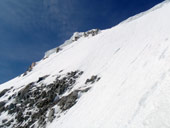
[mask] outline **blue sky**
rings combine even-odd
[[[164,0],[1,0],[0,3],[0,84],[13,78],[19,75],[25,71],[32,62],[40,60],[44,56],[44,52],[61,44],[72,35],[73,32],[78,31],[86,31],[90,29],[96,28],[103,29],[109,28],[115,25],[129,17],[146,10],[163,1]]]

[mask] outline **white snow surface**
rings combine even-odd
[[[143,15],[128,22],[122,23],[110,29],[104,30],[99,34],[93,37],[83,38],[63,47],[63,50],[58,53],[53,53],[47,58],[38,62],[31,72],[27,75],[18,77],[6,83],[0,85],[0,90],[14,86],[14,88],[18,88],[31,82],[38,80],[39,77],[46,75],[51,75],[44,81],[47,83],[52,83],[55,75],[62,69],[64,74],[69,71],[77,70],[78,69],[84,72],[74,88],[75,89],[83,86],[86,79],[95,74],[101,77],[101,80],[93,85],[92,89],[82,96],[74,106],[65,114],[61,115],[61,117],[55,120],[50,124],[48,124],[47,128],[170,128],[170,3],[166,1],[159,5],[159,8],[149,10]]]
[[[46,58],[50,56],[51,54],[55,53],[58,48],[62,49],[64,47],[74,42],[79,39],[84,37],[86,33],[87,36],[92,36],[92,33],[91,32],[94,32],[99,33],[101,31],[97,29],[93,29],[91,30],[90,30],[86,32],[75,32],[69,40],[67,40],[61,45],[60,46],[47,51],[45,54],[44,58]],[[89,33],[90,32],[90,35]]]

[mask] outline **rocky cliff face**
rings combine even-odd
[[[66,113],[68,109],[69,109],[76,103],[83,93],[87,92],[91,87],[86,83],[88,83],[92,84],[98,81],[100,77],[94,76],[93,76],[84,83],[84,88],[80,88],[75,90],[72,90],[78,79],[83,75],[83,71],[75,70],[77,71],[72,71],[65,74],[59,75],[62,71],[58,74],[52,84],[46,84],[42,82],[48,77],[48,75],[41,77],[36,81],[29,83],[29,84],[17,89],[15,89],[12,87],[8,89],[5,89],[0,92],[0,97],[5,97],[9,100],[0,101],[0,113],[1,115],[5,113],[13,117],[9,120],[8,118],[4,118],[0,127],[4,128],[5,127],[22,128],[39,127],[43,127],[45,128],[48,122],[52,122],[54,118],[59,118],[61,113]],[[55,110],[54,106],[57,107],[59,108]],[[8,94],[12,92],[13,92],[12,95]]]
[[[49,83],[43,83],[51,75],[45,75],[40,77],[35,81],[30,81],[30,83],[22,85],[18,89],[13,86],[9,88],[5,89],[0,92],[0,98],[5,100],[0,101],[0,115],[8,115],[7,117],[3,116],[1,123],[0,128],[12,127],[13,128],[29,128],[40,127],[45,128],[48,123],[52,122],[55,118],[59,118],[61,114],[65,113],[74,105],[75,105],[79,98],[86,92],[90,90],[92,84],[100,80],[101,79],[97,75],[93,75],[88,79],[84,82],[83,87],[79,88],[73,90],[73,88],[77,82],[78,78],[79,80],[82,74],[83,75],[84,71],[77,70],[68,72],[63,74],[61,69],[58,73],[53,76],[54,80]],[[66,41],[62,46],[58,47],[47,52],[43,60],[47,58],[52,54],[57,53],[62,50],[63,47],[78,40],[83,37],[85,38],[89,37],[93,37],[99,33],[99,29],[95,29],[82,33],[74,33],[70,40]],[[33,72],[34,68],[37,64],[35,61],[29,67],[27,71],[19,77],[26,77]]]

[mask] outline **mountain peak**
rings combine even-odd
[[[100,30],[98,29],[94,29],[90,30],[86,32],[76,32],[72,35],[70,39],[65,41],[61,46],[57,47],[46,52],[44,58],[46,58],[50,56],[52,54],[60,51],[60,49],[61,51],[63,47],[68,45],[74,42],[79,40],[80,38],[85,37],[83,38],[87,37],[91,37],[96,35],[100,33]]]

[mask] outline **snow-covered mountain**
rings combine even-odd
[[[32,64],[26,72],[10,81],[0,85],[0,128],[39,128],[43,127],[52,128],[170,128],[170,2],[166,1],[149,10],[133,17],[110,29],[100,31],[96,29],[83,33],[76,33],[63,45],[46,52],[44,58],[38,62]]]

